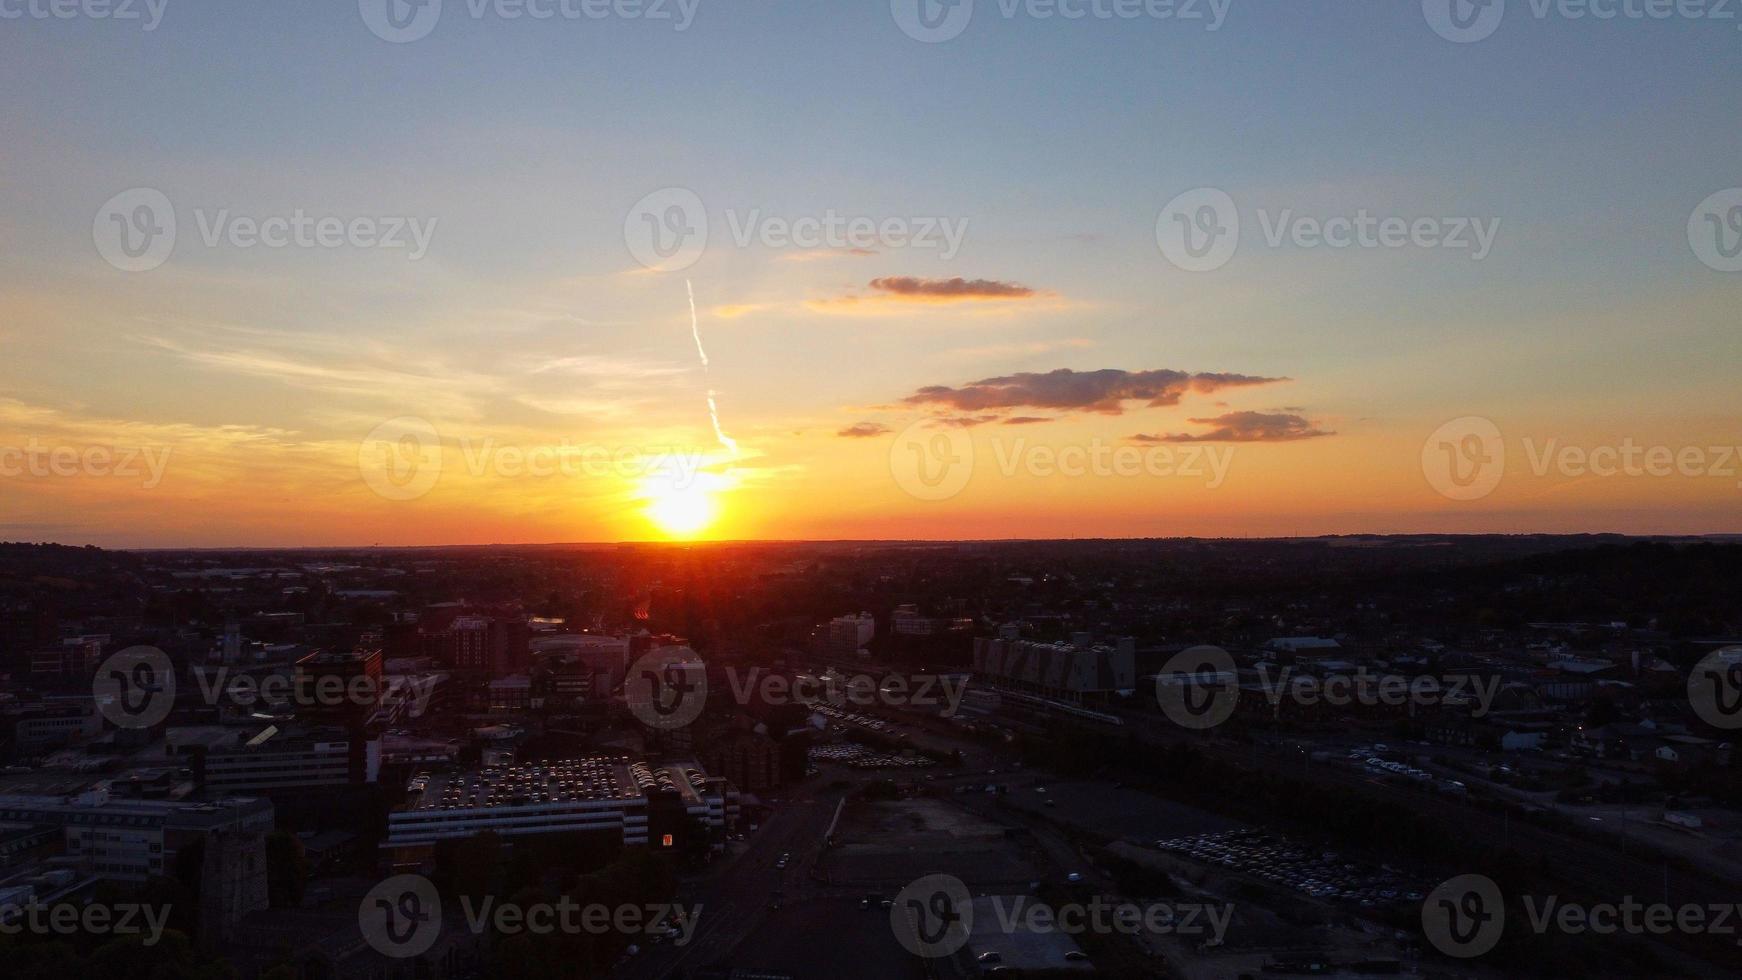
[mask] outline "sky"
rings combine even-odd
[[[0,539],[141,548],[642,540],[1238,536],[1381,532],[1741,532],[1742,196],[1742,12],[1658,3],[1434,0],[1027,0],[819,2],[676,0],[362,0],[319,5],[147,0],[0,0]]]

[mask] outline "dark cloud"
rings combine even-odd
[[[1059,369],[1046,373],[1025,373],[985,379],[959,387],[927,386],[902,401],[911,405],[936,405],[967,412],[1024,407],[1121,415],[1126,401],[1141,401],[1151,407],[1176,406],[1187,392],[1206,394],[1228,388],[1274,383],[1289,380],[1222,373],[1191,373],[1165,369],[1142,371],[1111,369],[1080,372],[1069,369]]]
[[[1025,416],[1015,416],[1004,419],[1003,425],[1022,425],[1044,423],[1055,420],[1051,417]]]
[[[838,436],[852,438],[867,438],[882,435],[891,431],[888,427],[880,423],[872,422],[860,422],[836,432]]]
[[[1287,442],[1332,435],[1336,433],[1319,429],[1313,422],[1298,414],[1245,412],[1227,413],[1217,417],[1188,419],[1192,424],[1215,426],[1209,432],[1193,434],[1137,435],[1132,437],[1133,441],[1143,443],[1239,442]]]
[[[960,428],[968,428],[999,421],[1002,417],[993,413],[984,415],[954,416],[941,416],[932,420],[937,424],[949,427]]]
[[[1013,283],[985,279],[967,280],[960,277],[948,279],[931,279],[912,277],[888,277],[871,280],[870,287],[874,290],[896,298],[920,301],[944,301],[994,299],[1028,299],[1037,295],[1036,291],[1028,287]]]

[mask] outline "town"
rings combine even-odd
[[[1605,536],[1404,536],[1225,541],[729,544],[138,552],[17,544],[0,546],[0,942],[20,964],[129,958],[173,974],[254,977],[949,977],[997,974],[1174,977],[1576,974],[1705,975],[1740,967],[1734,916],[1742,865],[1742,763],[1731,750],[1742,716],[1742,626],[1734,607],[1742,543]],[[1433,911],[1492,888],[1504,931],[1435,928]]]

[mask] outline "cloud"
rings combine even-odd
[[[932,420],[937,424],[954,428],[968,428],[999,421],[1001,416],[993,414],[977,415],[941,416]]]
[[[1288,379],[1221,373],[1191,373],[1166,369],[1139,371],[1108,369],[1080,372],[1069,369],[1059,369],[1046,373],[1024,373],[984,379],[960,387],[926,386],[902,401],[909,405],[932,405],[967,412],[1024,407],[1069,411],[1085,411],[1115,415],[1123,413],[1126,401],[1142,401],[1150,407],[1176,406],[1187,392],[1206,394],[1228,388],[1277,383]]]
[[[854,438],[869,438],[886,434],[891,431],[888,427],[880,423],[872,422],[860,422],[838,431],[837,435],[841,437]]]
[[[871,289],[891,297],[920,302],[945,302],[991,300],[1030,299],[1039,294],[1034,289],[1015,283],[984,279],[968,280],[958,277],[947,279],[932,279],[904,276],[873,279],[870,284]]]
[[[1319,429],[1313,422],[1298,414],[1243,411],[1230,413],[1210,418],[1189,418],[1191,424],[1215,426],[1210,431],[1196,434],[1137,435],[1132,437],[1132,441],[1144,443],[1239,442],[1287,442],[1332,435],[1336,433]]]
[[[1003,424],[1008,425],[1023,425],[1044,423],[1056,420],[1051,417],[1025,416],[1015,416],[1004,419]]]
[[[741,303],[737,304],[726,304],[713,307],[709,310],[709,316],[720,319],[736,319],[772,308],[772,304],[762,303]]]

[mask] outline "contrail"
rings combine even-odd
[[[686,278],[686,287],[692,324],[692,333],[706,377],[709,372],[709,360],[701,339],[692,283]],[[711,421],[718,440],[724,446],[736,457],[739,452],[737,443],[726,434],[720,425],[714,390],[710,387],[707,391],[707,402]]]

